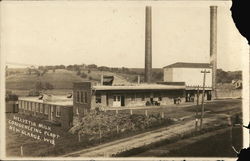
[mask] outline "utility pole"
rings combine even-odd
[[[198,115],[199,101],[199,86],[198,84],[197,91],[197,104],[195,116],[195,128],[197,132],[198,126]]]
[[[210,71],[206,71],[206,69],[203,71],[200,72],[204,74],[203,81],[202,97],[202,106],[201,117],[200,124],[200,128],[201,130],[203,125],[201,124],[203,124],[204,110],[204,102],[205,88],[206,74],[209,73],[210,73]]]

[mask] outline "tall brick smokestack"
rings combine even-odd
[[[151,6],[146,6],[146,10],[145,23],[145,71],[144,76],[146,84],[151,82],[152,68],[152,26],[151,21],[152,23],[151,16]]]
[[[216,79],[217,61],[217,6],[210,6],[210,63],[212,66],[212,84],[213,94],[215,98],[217,98],[216,85]]]

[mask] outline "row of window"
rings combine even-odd
[[[96,96],[96,103],[101,103],[101,96],[102,95],[98,94]],[[119,96],[113,96],[113,101],[121,101],[121,96],[117,95]],[[131,101],[135,101],[136,97],[136,94],[135,94],[130,97]],[[146,96],[145,95],[141,95],[141,101],[145,101]],[[157,97],[155,98],[158,98],[158,101],[162,101],[162,96],[160,95]]]
[[[79,103],[88,103],[88,93],[84,91],[76,91],[76,102]]]
[[[160,96],[155,96],[151,98],[159,98],[158,99],[158,101],[162,101],[162,96],[158,95]],[[142,95],[138,98],[141,98],[141,101],[145,101],[146,96],[144,95]],[[136,94],[135,94],[131,96],[131,101],[135,101],[136,97]],[[152,97],[148,97],[150,98]]]
[[[32,111],[38,113],[43,113],[47,115],[48,115],[49,111],[49,108],[52,108],[51,112],[53,112],[53,108],[57,109],[56,110],[56,117],[60,117],[61,115],[61,113],[60,106],[50,105],[45,104],[41,103],[34,102],[24,101],[20,101],[19,99],[19,108],[22,109],[29,111]]]

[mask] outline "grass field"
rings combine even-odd
[[[232,128],[219,129],[221,130],[212,129],[195,136],[189,137],[185,137],[178,141],[171,143],[165,143],[163,142],[158,145],[140,153],[129,155],[127,156],[134,157],[236,157],[236,154],[232,148],[232,146],[239,151],[242,147],[243,142],[242,135],[242,127],[236,126]],[[232,136],[231,134],[232,131]]]
[[[135,77],[132,75],[120,74],[104,71],[102,71],[94,70],[89,73],[86,71],[81,71],[87,74],[87,78],[82,78],[75,73],[77,72],[61,69],[59,69],[54,72],[50,70],[42,76],[38,76],[34,73],[28,74],[24,72],[16,73],[17,74],[12,74],[6,77],[6,89],[8,90],[12,90],[14,94],[17,90],[17,94],[21,94],[28,93],[26,92],[35,88],[35,84],[40,81],[43,82],[47,82],[53,85],[53,86],[55,90],[53,91],[62,90],[72,90],[74,81],[75,82],[86,81],[91,81],[95,82],[100,80],[101,79],[101,75],[114,75],[115,79],[114,83],[121,83],[125,84],[129,82],[130,77]],[[53,92],[56,94],[58,93]],[[50,90],[47,91],[50,92]]]
[[[182,148],[177,150],[171,151],[164,157],[177,157],[175,156],[192,157],[236,157],[236,154],[231,147],[233,145],[239,151],[242,147],[242,141],[243,143],[242,134],[242,128],[233,128],[232,141],[230,137],[230,130],[227,130],[225,133],[216,135],[217,136],[210,137],[190,145],[188,145]]]

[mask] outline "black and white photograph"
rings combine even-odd
[[[249,147],[249,46],[246,39],[240,34],[234,23],[230,9],[232,5],[232,0],[182,1],[167,0],[157,1],[59,1],[1,1],[1,73],[1,93],[5,102],[1,102],[1,114],[2,118],[1,127],[3,150],[1,158],[9,159],[60,158],[66,159],[97,158],[126,158],[135,159],[146,158],[207,158],[236,159],[241,149]]]

